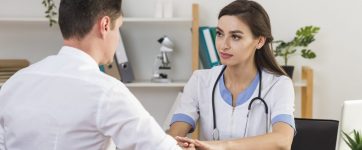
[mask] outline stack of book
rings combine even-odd
[[[29,66],[29,62],[27,60],[23,59],[0,59],[0,84],[4,83],[7,80],[18,71],[23,68]]]
[[[202,65],[204,69],[209,69],[215,66],[220,65],[220,62],[218,54],[216,48],[215,44],[216,32],[216,28],[214,27],[201,26],[203,27],[199,27],[199,54],[201,62]]]
[[[116,50],[114,58],[114,60],[111,64],[103,65],[100,66],[100,70],[113,77],[123,82],[124,83],[129,83],[133,81],[134,81],[134,76],[132,67],[128,59],[124,45],[123,40],[121,35],[120,37],[120,41],[119,45]]]

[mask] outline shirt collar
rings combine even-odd
[[[67,46],[63,46],[60,50],[58,54],[61,55],[69,55],[73,57],[76,57],[81,60],[84,61],[89,64],[98,68],[98,64],[90,55],[79,49],[73,47]]]
[[[259,73],[257,73],[251,84],[243,91],[239,93],[237,99],[236,106],[242,105],[243,104],[250,99],[259,83]],[[220,79],[218,85],[219,83],[219,91],[221,94],[221,96],[225,102],[232,106],[232,95],[230,91],[226,88],[224,79],[224,75],[223,73]]]

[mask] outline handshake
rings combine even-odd
[[[200,141],[196,139],[191,139],[187,137],[183,137],[177,136],[175,138],[177,141],[179,146],[184,150],[222,150],[221,144],[217,144],[221,141]]]

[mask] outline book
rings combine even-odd
[[[16,72],[22,69],[21,67],[17,67],[13,68],[0,68],[0,72]]]
[[[213,42],[213,43],[216,49],[216,27],[209,27]]]
[[[120,78],[122,82],[127,83],[131,82],[134,80],[134,76],[133,71],[131,64],[128,59],[124,45],[122,37],[120,35],[120,40],[118,48],[116,49],[115,58],[115,62],[117,63],[120,74]]]
[[[99,65],[99,68],[101,72],[105,73],[104,65]]]
[[[212,35],[209,27],[200,27],[199,30],[199,43],[200,41],[199,48],[199,53],[201,62],[204,68],[207,69],[211,68],[220,64],[219,59],[215,45],[215,39]],[[216,36],[216,32],[215,30],[215,34]]]
[[[113,62],[110,64],[104,65],[104,72],[109,75],[119,80],[121,80],[121,78],[120,71],[119,71],[117,63],[115,59],[117,58],[114,58]]]
[[[0,71],[0,76],[11,76],[17,72],[14,71]]]
[[[29,66],[29,61],[28,61],[24,59],[0,59],[0,69],[5,68],[21,68],[19,69]]]
[[[0,80],[4,80],[3,81],[8,79],[12,76],[0,76]]]

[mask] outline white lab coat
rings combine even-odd
[[[212,140],[213,123],[212,110],[212,88],[223,66],[217,66],[210,69],[195,71],[185,87],[181,100],[174,114],[181,114],[187,116],[183,118],[191,118],[186,120],[193,119],[191,125],[199,119],[200,119],[201,131],[200,135],[202,140]],[[269,108],[268,123],[273,124],[277,122],[283,122],[289,124],[295,129],[293,111],[294,113],[294,89],[291,79],[285,76],[276,76],[264,70],[262,72],[262,89],[261,96],[266,102]],[[230,139],[241,138],[244,134],[248,111],[247,108],[251,100],[258,95],[259,83],[250,98],[244,103],[234,108],[223,100],[219,90],[219,86],[216,86],[215,93],[215,101],[216,121],[217,127],[220,132],[220,139]],[[250,113],[246,136],[253,136],[265,134],[266,126],[264,107],[259,101],[254,103]],[[183,121],[183,119],[179,119],[174,121]],[[271,124],[268,129],[271,130]],[[190,123],[190,121],[186,121],[185,122]]]
[[[60,51],[58,55],[51,56],[20,71],[8,80],[3,86],[0,92],[0,150],[94,150],[106,149],[110,139],[116,144],[119,149],[126,150],[159,150],[180,149],[176,144],[175,140],[164,132],[154,119],[143,107],[139,102],[121,82],[103,73],[99,70],[98,65],[89,55],[77,49],[65,46]]]

